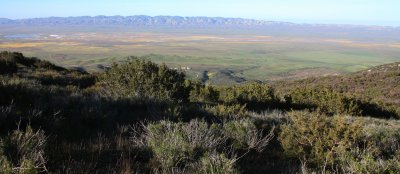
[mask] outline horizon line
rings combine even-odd
[[[276,22],[292,24],[303,25],[330,25],[335,26],[333,25],[342,26],[352,26],[377,27],[398,28],[400,28],[400,25],[391,25],[369,24],[359,24],[341,23],[337,23],[311,22],[291,22],[283,20],[274,20],[260,19],[241,17],[233,17],[211,16],[191,16],[169,15],[78,15],[76,16],[54,16],[38,17],[18,18],[14,18],[0,17],[0,19],[4,19],[16,21],[20,20],[35,19],[56,18],[70,18],[89,17],[93,17],[91,18],[98,17],[130,17],[141,16],[154,18],[157,17],[171,17],[192,18],[213,18],[234,19],[238,19],[251,20],[267,22]]]

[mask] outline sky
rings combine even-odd
[[[344,24],[371,25],[400,26],[400,0],[0,0],[0,18],[7,18],[14,19],[44,17],[57,16],[57,17],[80,16],[91,16],[104,15],[108,16],[117,15],[127,16],[136,15],[143,15],[156,16],[160,15],[177,16],[198,16],[221,17],[233,17],[248,18],[272,21],[282,21],[298,23]]]

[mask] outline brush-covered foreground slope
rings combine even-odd
[[[64,86],[73,85],[81,87],[87,87],[95,81],[94,76],[91,75],[84,70],[79,68],[75,69],[68,69],[53,64],[48,61],[41,60],[37,58],[30,58],[24,57],[21,53],[11,52],[0,52],[0,74],[13,75],[22,78],[36,80],[43,84],[49,85],[51,84],[55,84]]]
[[[284,96],[296,90],[309,90],[321,88],[328,88],[345,95],[359,100],[363,102],[373,104],[379,107],[388,109],[387,110],[386,114],[396,115],[400,115],[400,62],[389,64],[387,64],[375,67],[362,71],[346,75],[338,76],[332,76],[316,78],[310,78],[302,80],[284,81],[276,83],[275,86],[281,96]]]
[[[400,125],[396,102],[397,91],[388,91],[384,89],[398,89],[397,75],[391,75],[399,72],[393,64],[345,76],[289,82],[282,82],[277,84],[251,83],[238,86],[208,86],[187,79],[184,73],[142,59],[132,59],[122,64],[114,64],[103,73],[90,74],[80,70],[70,70],[39,59],[25,57],[20,53],[0,52],[0,173],[400,173]],[[368,89],[371,93],[364,96],[362,90]],[[385,105],[374,101],[383,101]],[[344,87],[338,87],[340,82]],[[353,83],[357,79],[362,81]]]

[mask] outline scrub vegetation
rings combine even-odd
[[[131,57],[122,63],[118,62],[107,68],[103,72],[89,73],[82,69],[68,69],[40,59],[28,57],[16,52],[0,52],[0,173],[270,173],[400,173],[400,63],[388,64],[346,75],[279,81],[271,83],[252,82],[228,86],[211,85],[188,78],[184,70],[154,63],[146,59]]]

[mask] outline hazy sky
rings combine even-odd
[[[12,18],[10,19],[41,17],[58,16],[77,16],[88,15],[92,16],[101,15],[151,15],[149,16],[162,15],[193,16],[204,16],[237,17],[281,21],[286,21],[300,23],[327,23],[350,24],[385,25],[400,26],[400,0],[0,0],[0,18]]]

